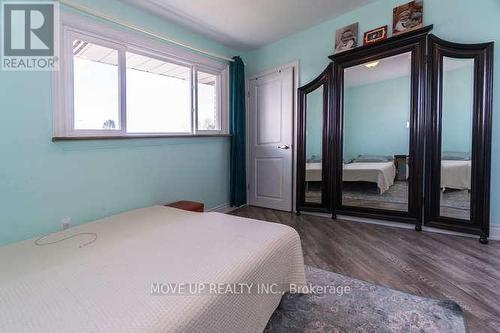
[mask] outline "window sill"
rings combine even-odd
[[[200,134],[196,135],[190,134],[185,135],[139,135],[105,136],[80,136],[52,137],[52,142],[75,141],[85,141],[108,140],[123,140],[146,139],[157,139],[180,138],[200,138],[223,137],[231,137],[231,134]]]

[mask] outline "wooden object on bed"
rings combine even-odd
[[[204,203],[189,201],[188,201],[182,200],[184,201],[179,201],[164,205],[166,206],[184,210],[194,212],[198,212],[203,213],[204,211]]]

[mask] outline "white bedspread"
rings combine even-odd
[[[46,238],[43,242],[59,239],[82,232],[97,233],[98,241],[82,248],[78,247],[91,240],[93,236],[80,236],[56,244],[39,247],[31,240],[0,248],[0,332],[261,332],[280,301],[282,295],[223,295],[157,296],[151,295],[152,283],[264,283],[305,284],[303,257],[299,236],[293,229],[283,225],[263,222],[216,213],[198,214],[160,206],[156,206],[125,213],[70,229]]]
[[[393,161],[389,162],[363,163],[354,163],[344,164],[343,173],[343,181],[350,182],[360,181],[377,183],[380,194],[385,192],[393,185],[396,174],[396,169]]]
[[[317,182],[322,181],[322,164],[321,162],[317,162],[315,163],[306,163],[306,181],[309,182],[315,181]]]
[[[471,190],[471,161],[442,160],[441,163],[441,188],[449,188],[463,190]]]

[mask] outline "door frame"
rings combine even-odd
[[[299,64],[299,60],[296,60],[258,73],[246,78],[245,82],[246,106],[246,168],[247,190],[247,198],[249,198],[250,171],[250,130],[249,126],[250,86],[250,81],[260,77],[268,75],[286,69],[293,68],[293,99],[292,103],[293,107],[292,116],[293,114],[292,135],[293,140],[292,145],[292,178],[291,182],[292,186],[292,212],[296,212],[296,182],[297,170],[296,166],[297,146],[297,115],[298,99],[297,90],[299,86],[300,79]]]

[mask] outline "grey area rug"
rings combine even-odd
[[[455,302],[425,298],[412,295],[326,271],[306,266],[306,277],[309,284],[321,286],[350,287],[351,293],[342,295],[338,294],[285,294],[278,308],[271,318],[264,332],[269,333],[322,332],[371,332],[383,332],[456,333],[467,332],[462,310]]]
[[[387,191],[380,195],[377,185],[375,183],[363,182],[343,182],[343,197],[347,199],[356,199],[361,200],[394,203],[408,203],[408,186],[406,182],[402,181],[396,181]]]
[[[471,200],[470,192],[466,190],[460,190],[446,189],[446,191],[441,194],[441,206],[443,207],[467,210],[467,212],[470,208],[470,204]]]

